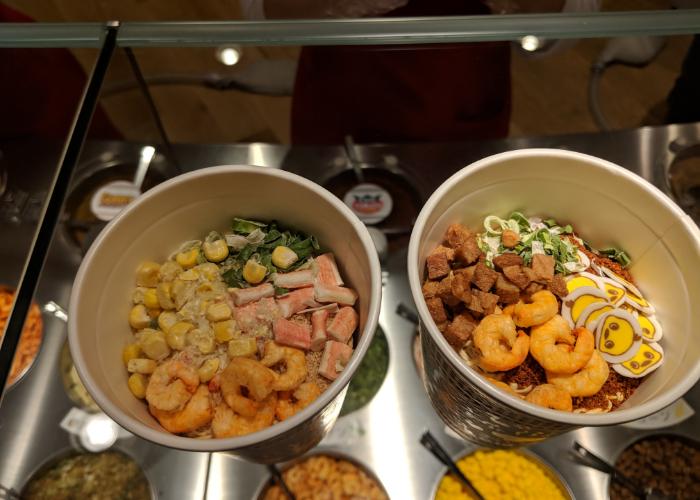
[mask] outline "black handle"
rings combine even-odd
[[[646,491],[613,466],[587,449],[577,442],[573,442],[573,448],[577,455],[578,456],[588,461],[588,465],[601,471],[607,473],[611,476],[611,480],[616,481],[631,491],[637,496],[641,498],[646,498]]]
[[[420,443],[427,449],[455,475],[465,487],[470,495],[478,500],[483,500],[482,496],[461,471],[444,449],[429,431],[427,431],[421,436]]]
[[[274,465],[268,465],[267,467],[269,471],[274,478],[277,483],[281,488],[287,497],[291,500],[296,500],[295,495],[291,491],[285,482],[279,469]]]

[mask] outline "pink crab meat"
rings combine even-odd
[[[329,337],[346,344],[357,327],[358,323],[358,316],[356,311],[351,307],[342,307],[333,319],[327,329],[327,333]]]
[[[314,300],[314,288],[301,288],[303,289],[296,290],[280,297],[277,302],[282,317],[288,318],[306,308],[321,306],[320,304]]]
[[[270,322],[280,317],[280,312],[277,303],[273,297],[267,297],[256,302],[255,314],[258,319]]]
[[[250,303],[243,306],[234,308],[233,312],[233,316],[236,321],[236,325],[242,330],[247,332],[255,329],[258,325],[258,320],[256,312],[257,307],[257,303]]]
[[[293,289],[298,288],[309,287],[313,285],[314,279],[314,273],[310,268],[305,270],[295,271],[287,273],[278,273],[273,276],[273,282],[276,287]]]
[[[311,338],[311,350],[317,352],[322,350],[327,340],[326,324],[329,314],[328,309],[320,309],[311,314],[312,333]]]
[[[328,285],[318,282],[314,286],[314,295],[317,302],[324,303],[328,303],[337,302],[338,304],[350,306],[354,305],[357,298],[357,293],[353,290],[349,288],[333,285]]]
[[[325,345],[324,351],[322,355],[319,368],[318,373],[330,380],[335,380],[340,372],[342,371],[349,361],[353,351],[351,347],[346,344],[338,342],[330,339]]]
[[[266,297],[258,301],[249,303],[239,307],[234,307],[233,312],[233,317],[236,321],[238,328],[245,332],[252,332],[264,325],[269,327],[274,320],[280,317],[280,312],[274,298],[270,297]]]
[[[337,267],[333,253],[327,253],[319,256],[315,259],[316,269],[316,282],[324,284],[338,286],[344,284]]]
[[[283,318],[280,318],[274,321],[273,328],[274,338],[277,343],[284,345],[301,349],[308,350],[311,346],[311,329],[302,324],[293,322]]]
[[[229,288],[229,292],[233,299],[236,306],[244,305],[261,299],[266,297],[270,297],[274,296],[274,287],[271,283],[266,283],[255,287],[247,288]]]

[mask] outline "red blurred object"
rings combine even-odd
[[[0,139],[34,138],[64,140],[72,123],[86,83],[86,77],[82,68],[75,58],[67,49],[53,48],[32,49],[28,48],[2,48],[0,55]],[[102,139],[120,139],[121,135],[111,122],[102,108],[98,106],[95,111],[89,133],[90,137]],[[0,3],[0,22],[34,22],[31,18]]]
[[[338,144],[349,133],[358,142],[452,141],[507,137],[511,105],[510,80],[510,45],[506,42],[488,43],[379,46],[349,46],[305,47],[300,57],[292,107],[292,142],[296,144]],[[480,2],[465,0],[413,0],[406,6],[391,12],[390,17],[461,15],[489,15],[489,9]]]

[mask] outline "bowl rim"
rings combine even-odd
[[[381,299],[381,277],[379,259],[370,235],[364,225],[343,202],[321,186],[301,176],[275,168],[244,165],[220,165],[199,169],[185,173],[168,180],[145,192],[109,222],[96,238],[83,259],[73,284],[69,303],[68,336],[70,349],[76,368],[88,391],[101,409],[121,426],[138,436],[161,445],[182,450],[211,452],[220,451],[231,451],[256,445],[285,433],[311,419],[331,402],[349,382],[364,356],[371,341],[379,318]],[[86,369],[86,355],[79,341],[77,319],[80,308],[78,302],[82,289],[82,284],[94,258],[108,234],[118,231],[125,217],[138,210],[144,201],[163,195],[176,186],[213,175],[236,175],[241,173],[275,177],[300,185],[331,204],[354,228],[369,261],[370,286],[369,304],[367,318],[362,334],[349,363],[341,373],[314,402],[290,418],[254,433],[237,437],[200,439],[181,436],[150,427],[121,409],[102,393]]]
[[[520,412],[545,420],[577,426],[599,426],[619,424],[646,417],[670,405],[685,394],[700,378],[700,363],[687,373],[685,379],[671,390],[656,396],[652,400],[633,407],[600,414],[578,414],[549,409],[530,403],[499,389],[485,380],[477,371],[467,365],[445,339],[432,320],[422,295],[421,271],[414,264],[418,259],[421,242],[418,235],[424,230],[428,218],[444,195],[455,186],[474,174],[504,161],[527,157],[546,157],[578,160],[604,173],[621,176],[676,215],[678,223],[683,223],[700,249],[700,231],[694,223],[687,223],[691,218],[658,188],[636,174],[618,165],[597,157],[569,150],[537,148],[508,151],[486,157],[462,168],[441,184],[427,201],[416,220],[409,243],[407,263],[410,288],[422,325],[450,365],[473,384],[493,398]]]

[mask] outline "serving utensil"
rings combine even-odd
[[[281,473],[279,469],[274,465],[272,464],[267,466],[268,470],[273,477],[277,483],[281,488],[286,496],[291,500],[296,500],[295,495],[291,491],[285,482]]]
[[[421,436],[420,443],[426,448],[453,473],[466,489],[469,495],[478,500],[483,500],[482,496],[476,489],[469,480],[461,471],[449,455],[435,438],[428,430]]]
[[[612,481],[615,481],[634,493],[638,497],[647,500],[671,500],[676,498],[672,495],[667,495],[658,489],[648,486],[642,486],[622,473],[619,469],[610,464],[587,449],[577,442],[574,442],[572,452],[581,464],[609,474]]]

